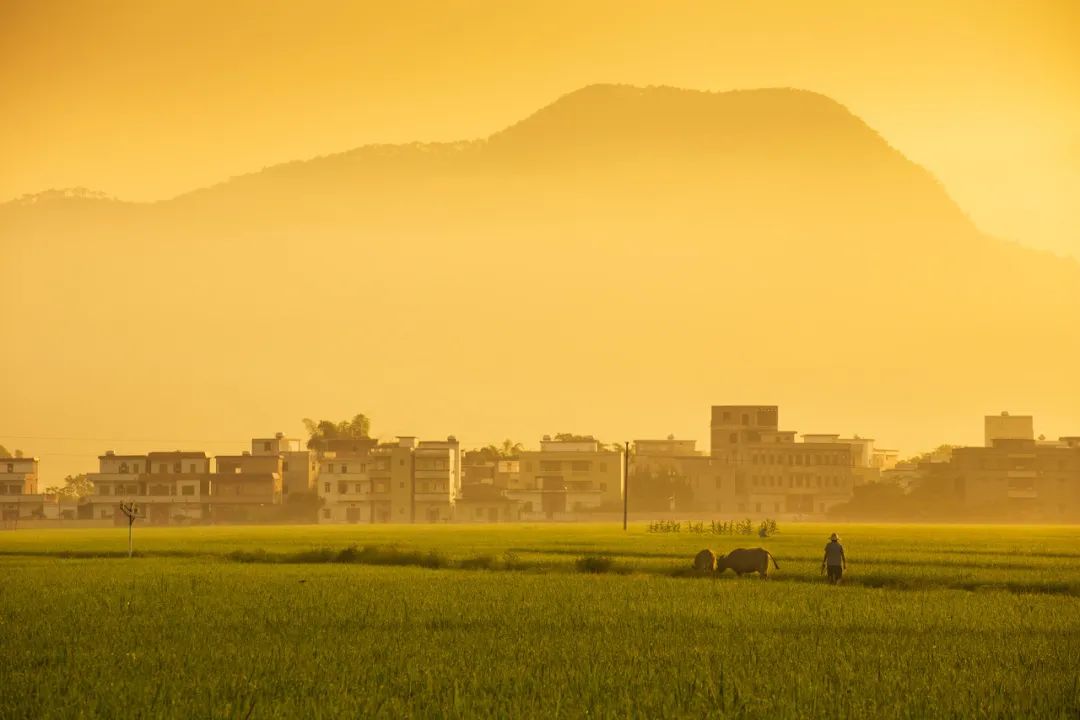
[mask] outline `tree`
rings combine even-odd
[[[941,462],[948,462],[951,458],[953,449],[956,447],[952,445],[943,444],[931,451],[925,452],[908,459],[904,462],[912,465],[917,466],[922,462],[928,462],[932,461]]]
[[[593,441],[600,442],[592,435],[580,435],[572,433],[557,433],[554,437],[554,441],[567,442],[588,442]]]
[[[93,483],[87,479],[86,474],[78,474],[74,476],[69,475],[65,477],[64,486],[50,486],[45,489],[45,494],[54,494],[66,498],[76,499],[93,494],[94,488]]]
[[[17,449],[12,452],[8,451],[3,445],[0,445],[0,458],[19,458],[23,457],[23,452]]]
[[[357,414],[350,420],[343,420],[336,423],[328,420],[321,420],[317,422],[309,418],[304,418],[303,422],[310,438],[307,443],[307,448],[316,448],[321,441],[340,439],[370,438],[370,420],[365,414]]]
[[[500,445],[491,444],[475,450],[468,451],[466,454],[470,464],[480,464],[488,462],[494,463],[500,460],[513,458],[517,456],[526,449],[521,442],[515,442],[509,439],[505,439]]]
[[[517,456],[525,449],[522,443],[513,441],[509,439],[505,439],[501,445],[497,450],[499,456],[503,458],[509,458]]]

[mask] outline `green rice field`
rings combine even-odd
[[[782,524],[774,537],[649,532],[646,526],[551,525],[135,528],[136,557],[128,559],[126,528],[0,532],[0,718],[566,717],[728,717],[775,718],[1080,717],[1080,527]],[[689,567],[697,550],[767,547],[781,565],[771,579],[696,576]],[[823,545],[833,529],[842,535],[850,566],[842,586],[829,586],[819,572]]]

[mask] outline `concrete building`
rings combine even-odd
[[[225,455],[212,459],[202,451],[181,451],[151,452],[145,455],[117,455],[110,451],[99,457],[99,472],[86,475],[95,488],[92,494],[80,499],[78,516],[87,519],[111,519],[120,526],[128,521],[120,509],[121,502],[135,501],[141,515],[151,524],[164,524],[207,521],[226,522],[246,522],[274,520],[274,507],[282,501],[282,460],[280,455]]]
[[[579,513],[603,509],[616,510],[621,508],[622,492],[623,452],[600,448],[599,442],[593,439],[559,441],[544,437],[539,451],[523,451],[518,458],[519,468],[516,480],[508,480],[508,497],[521,503],[523,519],[556,519],[570,513]]]
[[[281,457],[282,492],[285,499],[291,493],[311,492],[315,490],[318,474],[318,460],[315,452],[304,447],[299,439],[285,437],[283,433],[278,432],[271,438],[253,438],[251,442],[251,455],[256,456],[276,455]]]
[[[35,457],[23,458],[8,457],[0,459],[0,517],[6,526],[17,522],[22,519],[34,519],[46,517],[49,501],[45,494],[38,492],[39,470],[39,459]]]
[[[320,461],[319,492],[324,504],[320,511],[320,522],[381,523],[447,522],[453,518],[454,506],[461,494],[462,476],[460,445],[452,436],[445,441],[417,441],[416,437],[402,436],[394,443],[377,444],[366,450],[325,451]]]
[[[954,447],[949,463],[925,463],[920,467],[926,482],[931,482],[948,494],[964,516],[977,520],[1072,522],[1080,521],[1080,437],[1069,436],[1052,443],[1041,443],[1030,437],[1010,437],[1014,435],[1032,435],[1027,417],[1016,423],[999,423],[997,419],[1011,416],[990,416],[995,422],[987,424],[990,447]]]
[[[711,416],[712,460],[730,465],[725,473],[719,473],[718,484],[730,478],[734,508],[727,509],[719,499],[716,510],[755,515],[822,516],[835,506],[850,500],[854,487],[864,476],[856,470],[856,461],[863,443],[853,443],[832,435],[809,435],[810,442],[795,442],[796,431],[779,430],[777,406],[713,406]]]
[[[1007,412],[1003,412],[999,415],[984,416],[984,447],[993,448],[996,440],[1034,440],[1034,429],[1033,416],[1021,416],[1011,415]]]
[[[79,500],[79,517],[89,519],[111,519],[118,525],[126,524],[126,518],[120,510],[121,503],[131,501],[136,503],[141,514],[152,524],[163,524],[201,520],[207,517],[210,486],[210,459],[202,452],[186,452],[182,451],[154,452],[143,455],[118,455],[110,451],[99,457],[99,472],[87,474],[87,478],[93,485],[94,493]]]
[[[244,452],[240,455],[220,455],[215,457],[215,471],[210,477],[209,511],[213,520],[219,522],[247,522],[274,520],[275,506],[280,505],[284,496],[283,479],[283,454],[257,454]]]
[[[725,459],[716,460],[696,449],[696,440],[676,440],[670,436],[665,440],[638,439],[634,441],[630,475],[629,506],[631,512],[663,511],[680,512],[716,512],[735,508],[733,483],[729,472],[731,467]]]
[[[509,497],[506,489],[490,484],[465,484],[463,488],[463,493],[455,505],[453,519],[454,523],[485,523],[510,522],[518,520],[520,515],[520,504]]]

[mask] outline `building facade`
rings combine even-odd
[[[553,440],[547,437],[542,442],[540,451],[525,451],[519,454],[517,476],[507,473],[507,497],[521,503],[522,519],[554,519],[569,513],[580,513],[606,509],[614,511],[621,508],[623,468],[623,452],[601,448],[599,441],[592,439],[568,441]]]
[[[778,406],[713,406],[711,416],[712,458],[721,468],[723,464],[730,466],[723,472],[717,472],[718,485],[730,480],[731,492],[717,498],[715,510],[719,512],[782,515],[793,517],[823,516],[834,507],[851,500],[854,486],[867,476],[856,462],[866,454],[864,441],[845,440],[833,435],[807,435],[802,442],[796,442],[796,431],[780,430]],[[733,502],[736,507],[728,508],[726,502]]]
[[[43,493],[39,493],[39,459],[35,457],[24,458],[7,457],[0,459],[0,517],[6,525],[16,523],[22,519],[46,518],[50,501]]]
[[[365,448],[336,451],[327,450],[321,453],[318,488],[323,505],[319,513],[320,523],[429,523],[450,522],[453,518],[455,504],[461,494],[462,476],[460,445],[452,436],[445,441],[418,441],[414,436],[400,436],[395,443],[374,444]]]

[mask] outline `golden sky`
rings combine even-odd
[[[0,4],[0,200],[52,187],[85,186],[137,201],[163,198],[278,162],[335,152],[368,143],[473,138],[500,129],[569,91],[594,82],[671,85],[710,90],[792,85],[825,93],[847,105],[908,156],[932,170],[985,231],[1080,257],[1080,41],[1080,1],[919,2],[633,2],[361,2],[7,0]]]

